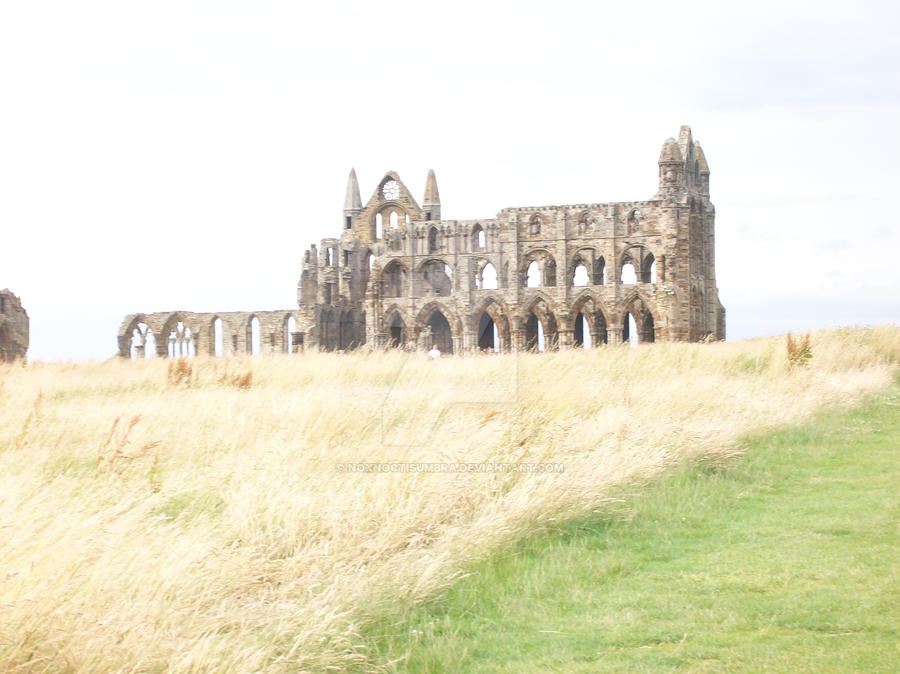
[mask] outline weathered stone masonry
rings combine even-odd
[[[8,289],[2,289],[0,293],[0,362],[9,362],[26,356],[29,343],[29,319],[26,311],[22,306],[19,298]]]
[[[120,356],[142,355],[151,336],[158,336],[152,348],[158,355],[250,353],[253,319],[258,319],[258,351],[289,352],[303,348],[334,350],[399,347],[425,349],[436,343],[442,351],[549,349],[625,342],[635,330],[639,341],[725,339],[725,311],[719,300],[715,276],[714,208],[709,198],[709,169],[702,149],[685,125],[676,138],[665,141],[659,159],[658,192],[648,201],[506,208],[493,219],[443,221],[435,173],[429,172],[421,207],[394,171],[387,172],[366,204],[362,203],[355,171],[349,176],[340,237],[324,239],[304,254],[298,292],[298,309],[272,312],[201,314],[182,312],[131,315],[124,320],[119,337]]]

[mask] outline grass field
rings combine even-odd
[[[818,412],[851,407],[894,383],[900,358],[900,329],[889,327],[814,334],[810,362],[789,369],[783,338],[706,345],[664,344],[542,354],[446,358],[436,363],[399,353],[195,360],[181,368],[160,361],[0,366],[0,668],[27,671],[300,671],[392,669],[384,651],[405,658],[403,647],[378,638],[378,630],[450,591],[455,593],[464,574],[543,532],[608,513],[611,505],[680,465],[729,463],[742,452],[741,437],[802,422]],[[493,463],[560,466],[552,472],[357,472],[375,462],[397,465]],[[630,496],[622,507],[639,508]]]
[[[566,523],[553,531],[531,537],[468,570],[443,599],[368,627],[372,643],[389,669],[417,672],[656,672],[660,671],[897,672],[900,666],[900,385],[853,412],[818,417],[807,425],[747,440],[743,457],[727,466],[692,463],[636,492],[624,489],[603,514]]]

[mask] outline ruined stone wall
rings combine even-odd
[[[549,349],[620,343],[636,336],[638,341],[725,339],[725,312],[718,297],[715,275],[715,210],[709,198],[709,169],[701,146],[693,140],[689,127],[682,127],[678,137],[665,140],[658,162],[658,189],[653,198],[645,201],[506,208],[492,218],[473,220],[443,220],[435,173],[429,172],[421,207],[394,170],[384,174],[371,198],[363,205],[355,172],[349,176],[339,237],[323,239],[304,253],[297,293],[298,309],[273,312],[203,314],[175,312],[128,316],[120,329],[119,352],[122,356],[146,355],[148,335],[157,337],[151,348],[159,355],[251,353],[251,320],[260,320],[261,352],[291,352],[304,348],[347,350],[361,347],[426,349],[436,343],[442,351]],[[221,347],[215,349],[214,322],[221,320]],[[297,327],[287,327],[292,317]]]
[[[29,318],[18,297],[8,289],[0,290],[0,362],[10,362],[19,358],[25,358],[29,343]]]
[[[424,204],[421,208],[394,171],[387,172],[365,206],[361,201],[354,171],[348,183],[342,236],[311,247],[304,257],[298,296],[307,344],[330,350],[345,347],[319,326],[319,313],[304,308],[329,306],[340,312],[364,311],[367,344],[376,348],[395,346],[422,348],[439,331],[446,348],[454,351],[478,349],[511,350],[535,347],[535,332],[541,332],[548,348],[623,342],[636,330],[639,341],[725,339],[725,318],[716,287],[714,257],[714,208],[709,199],[709,171],[703,151],[684,126],[677,137],[665,141],[660,157],[658,190],[652,200],[503,209],[495,218],[465,221],[432,219],[441,209],[433,172],[429,174]],[[527,279],[534,262],[537,281]],[[635,276],[622,275],[627,267]]]
[[[300,336],[291,334],[291,319],[297,320],[299,311],[295,310],[275,311],[202,313],[178,311],[128,315],[121,323],[118,338],[118,355],[126,358],[191,356],[195,355],[224,356],[253,353],[254,321],[258,326],[258,353],[292,353],[303,347],[297,340]]]

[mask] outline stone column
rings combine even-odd
[[[164,358],[168,358],[169,348],[169,335],[158,335],[154,334],[157,357]]]
[[[463,341],[464,351],[478,351],[478,335],[477,331],[470,330],[466,329],[463,334]]]

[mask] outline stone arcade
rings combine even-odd
[[[684,125],[677,139],[666,139],[659,157],[658,193],[648,201],[509,208],[486,220],[444,220],[434,171],[429,172],[421,206],[393,170],[384,175],[371,198],[363,205],[354,170],[348,180],[340,237],[324,239],[304,253],[298,292],[298,308],[280,311],[207,313],[173,312],[129,315],[119,333],[119,355],[126,357],[181,355],[295,351],[310,348],[333,351],[360,348],[429,348],[435,343],[445,353],[567,348],[628,342],[635,335],[640,342],[725,339],[725,311],[718,297],[715,275],[714,208],[709,198],[709,169],[702,149]]]

